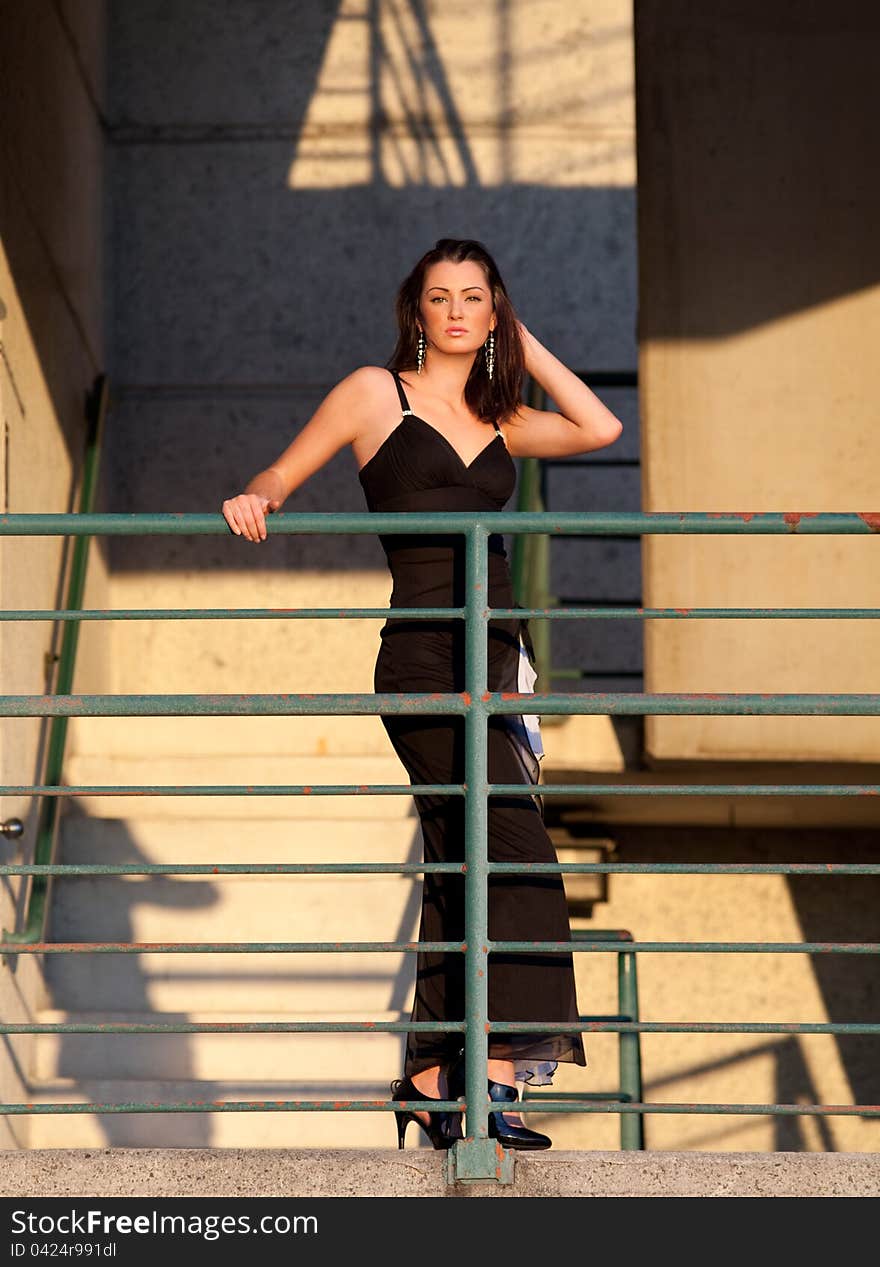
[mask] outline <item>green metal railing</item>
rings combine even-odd
[[[513,544],[511,566],[514,594],[523,605],[547,610],[573,601],[566,597],[561,598],[551,591],[551,561],[550,538],[544,535],[532,534],[516,538]],[[549,495],[548,475],[554,469],[572,470],[582,467],[598,470],[636,468],[640,467],[640,459],[613,456],[598,459],[590,455],[553,458],[526,458],[521,460],[518,481],[517,509],[522,512],[553,511]],[[583,678],[586,674],[580,666],[563,666],[553,662],[550,625],[542,621],[531,631],[539,679],[549,687],[554,681]],[[617,389],[638,389],[638,370],[578,370],[576,375],[592,388]],[[548,409],[547,391],[534,379],[529,379],[527,401],[532,408]],[[591,671],[590,677],[640,678],[641,672],[616,669],[608,671]],[[583,606],[583,602],[575,599],[574,604]],[[590,536],[588,532],[571,536]]]
[[[548,610],[556,605],[550,590],[550,538],[543,533],[517,535],[513,543],[511,566],[512,586],[516,600],[524,607]],[[545,486],[544,469],[539,458],[525,458],[521,461],[518,475],[517,506],[520,513],[537,513],[545,511]],[[530,629],[538,677],[542,683],[549,685],[551,681],[551,627],[544,620]],[[528,402],[531,407],[547,409],[547,393],[535,380],[529,379]]]
[[[70,695],[73,685],[79,634],[79,617],[85,590],[90,539],[86,534],[73,537],[73,547],[67,583],[66,610],[69,617],[63,627],[54,692],[61,696]],[[79,500],[79,515],[93,514],[97,493],[99,469],[109,397],[108,379],[102,375],[96,379],[86,404],[86,440]],[[45,936],[51,871],[33,874],[23,927],[16,931],[3,930],[3,941],[9,943],[37,943]],[[34,848],[34,864],[50,865],[55,857],[58,823],[58,800],[47,797],[41,801]],[[67,732],[67,716],[56,716],[51,719],[44,772],[47,785],[57,785],[61,781]]]
[[[637,1023],[639,1019],[637,975],[637,955],[627,947],[634,939],[628,930],[580,930],[572,930],[573,939],[579,941],[612,941],[617,943],[618,1015],[579,1016],[583,1031],[601,1032],[603,1022]],[[534,1090],[524,1084],[522,1100],[539,1100],[556,1097],[571,1101],[642,1103],[642,1089],[640,1031],[618,1033],[619,1088],[612,1091],[568,1092],[563,1093]],[[643,1114],[620,1114],[620,1145],[622,1150],[641,1150],[645,1147]]]
[[[465,872],[466,939],[462,942],[57,943],[5,943],[3,954],[348,953],[413,953],[421,949],[462,953],[465,961],[466,1016],[442,1023],[347,1022],[0,1025],[3,1034],[83,1033],[380,1032],[463,1032],[467,1058],[465,1102],[439,1101],[437,1107],[466,1114],[466,1137],[449,1150],[449,1179],[510,1181],[512,1159],[489,1138],[485,1070],[490,1032],[744,1033],[879,1035],[879,1023],[683,1023],[606,1019],[595,1022],[488,1022],[486,960],[495,952],[620,953],[615,941],[489,941],[486,880],[489,874],[562,873],[877,875],[880,864],[754,864],[494,863],[487,860],[488,796],[533,795],[533,784],[490,784],[487,766],[487,725],[492,714],[725,715],[878,715],[880,694],[558,693],[532,695],[489,693],[487,679],[487,621],[492,617],[646,619],[878,617],[878,609],[529,609],[487,607],[488,537],[491,532],[538,534],[872,534],[880,530],[880,514],[556,513],[489,513],[273,515],[270,532],[292,534],[461,533],[465,540],[467,595],[464,607],[393,610],[394,617],[419,619],[439,615],[465,619],[466,690],[451,694],[56,695],[0,698],[0,717],[452,714],[465,718],[465,783],[443,785],[117,786],[11,785],[0,787],[1,795],[79,796],[152,795],[461,795],[465,797],[466,864],[245,864],[133,866],[9,864],[0,868],[6,876],[261,874],[345,874]],[[229,531],[220,515],[0,515],[2,535],[224,535]],[[3,1104],[1,1114],[301,1111],[394,1111],[391,1101],[272,1101],[94,1104]],[[540,1111],[585,1113],[880,1116],[880,1106],[853,1104],[695,1104],[577,1101],[542,1098]],[[542,785],[542,795],[767,795],[878,796],[877,784],[776,785],[754,784],[631,786],[589,784]],[[5,620],[195,619],[387,617],[393,609],[228,609],[0,612]],[[880,944],[865,942],[735,942],[631,941],[629,953],[722,953],[878,955]]]

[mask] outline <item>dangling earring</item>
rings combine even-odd
[[[490,331],[486,344],[484,345],[487,371],[490,381],[492,381],[494,372],[494,331]]]
[[[426,352],[426,343],[423,331],[419,330],[419,335],[417,351],[417,373],[421,374]]]

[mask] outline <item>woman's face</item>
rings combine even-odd
[[[442,261],[432,265],[426,270],[419,307],[419,323],[428,343],[444,353],[475,352],[485,343],[490,330],[495,330],[496,320],[490,286],[482,266],[475,261],[452,262]]]

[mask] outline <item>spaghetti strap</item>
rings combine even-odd
[[[406,415],[411,415],[412,411],[404,391],[400,380],[397,371],[392,369],[390,372],[394,379],[396,386],[403,413]]]

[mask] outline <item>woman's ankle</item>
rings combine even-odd
[[[487,1064],[487,1070],[488,1080],[507,1086],[515,1086],[515,1066],[513,1062],[494,1059],[488,1059]]]
[[[425,1095],[438,1099],[443,1097],[440,1084],[441,1066],[437,1065],[422,1070],[411,1076],[410,1080],[416,1088]]]

